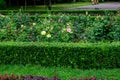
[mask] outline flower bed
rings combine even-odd
[[[35,76],[31,75],[23,76],[17,76],[13,74],[9,76],[10,75],[4,74],[5,75],[0,75],[0,80],[64,80],[59,78],[55,75],[55,76],[52,77],[54,78],[50,78],[39,76]],[[99,78],[99,79],[95,77],[90,77],[92,78],[72,78],[69,80],[107,80],[109,79]],[[114,78],[110,79],[113,80],[114,80]]]
[[[39,17],[41,15],[33,15],[33,17],[30,16],[30,14],[27,14],[20,12],[15,14],[14,13],[9,15],[3,16],[5,15],[0,15],[0,41],[10,41],[34,42],[42,42],[46,41],[51,42],[72,42],[89,41],[93,42],[102,41],[120,41],[120,18],[108,15],[104,16],[100,16],[98,15],[93,17],[87,13],[85,14],[87,15],[81,15],[59,14],[56,16],[48,14],[44,17],[43,18]]]

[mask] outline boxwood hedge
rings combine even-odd
[[[37,14],[35,13],[43,14],[54,13],[55,14],[64,13],[69,14],[67,13],[72,14],[77,14],[75,13],[80,14],[85,14],[86,12],[86,11],[90,14],[97,14],[101,15],[99,14],[105,15],[109,13],[113,14],[117,14],[118,12],[118,10],[104,10],[96,9],[94,10],[50,10],[52,11],[45,10],[21,10],[24,12],[24,13]],[[16,13],[20,11],[22,11],[20,10],[0,10],[0,13],[5,14],[11,13],[12,12]]]
[[[58,67],[69,67],[83,69],[92,69],[111,68],[119,68],[120,66],[120,42],[115,42],[109,43],[111,42],[103,43],[87,43],[89,42],[83,43],[49,43],[45,42],[41,43],[29,42],[1,42],[0,45],[0,64],[22,64],[24,65],[29,64],[33,64],[40,65],[46,67],[50,66],[49,67],[53,66]]]

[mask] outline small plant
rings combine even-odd
[[[40,76],[26,75],[28,76],[17,76],[13,74],[9,76],[10,75],[5,74],[4,75],[0,75],[0,80],[64,80],[59,78],[55,75],[53,78],[44,77]],[[92,77],[90,78],[72,78],[69,80],[109,80],[105,78],[100,78]],[[114,78],[110,79],[113,80],[114,80]]]
[[[61,80],[63,79],[59,79],[56,75],[52,78],[50,78],[39,76],[27,75],[29,76],[17,76],[13,74],[11,75],[3,74],[5,75],[0,75],[0,80]]]
[[[20,77],[13,74],[11,75],[3,74],[5,75],[0,75],[0,80],[20,80]]]

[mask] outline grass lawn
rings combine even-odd
[[[80,6],[91,5],[91,2],[77,2],[73,3],[69,3],[57,4],[53,4],[52,6],[52,10],[62,10],[68,8],[79,7]],[[47,10],[47,7],[44,5],[38,5],[36,6],[28,6],[27,5],[26,10]],[[17,10],[23,8],[24,10],[24,7],[22,6],[17,6],[13,7],[8,7],[7,10]]]
[[[120,69],[109,69],[95,70],[96,69],[88,70],[73,69],[71,68],[63,68],[47,67],[47,68],[35,65],[28,65],[24,66],[20,65],[0,65],[0,74],[4,74],[6,73],[10,75],[10,74],[14,73],[16,75],[35,75],[49,77],[53,77],[54,74],[57,73],[58,77],[63,79],[64,80],[69,80],[71,78],[86,78],[86,77],[88,78],[96,76],[98,78],[107,78],[107,80],[112,80],[113,77],[115,80],[119,80],[120,78]]]

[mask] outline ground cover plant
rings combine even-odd
[[[0,65],[0,75],[5,76],[3,75],[8,74],[10,77],[13,73],[16,76],[29,76],[27,75],[31,76],[29,75],[37,76],[41,76],[45,78],[45,77],[52,78],[55,76],[57,76],[57,78],[59,78],[63,80],[72,80],[72,79],[74,80],[75,78],[79,80],[80,80],[81,77],[81,79],[82,80],[82,78],[84,78],[83,80],[85,80],[85,78],[93,78],[94,77],[98,79],[96,80],[119,80],[120,78],[120,74],[119,76],[120,70],[120,69],[104,69],[98,70],[94,69],[90,70],[86,70],[76,69],[68,68],[60,67],[62,68],[54,67],[42,67],[38,65],[25,65],[27,66],[21,65]]]
[[[53,78],[50,78],[38,76],[29,75],[25,76],[18,76],[17,74],[17,76],[13,74],[10,76],[6,74],[2,75],[0,75],[0,80],[62,80],[64,79],[60,79],[56,76],[53,76]],[[109,79],[104,79],[102,78],[98,79],[95,77],[91,77],[93,78],[72,78],[69,80],[102,80],[100,79],[104,80],[108,80]],[[114,78],[110,79],[113,80],[114,80]]]
[[[81,14],[72,15],[68,14],[57,14],[57,16],[49,14],[46,15],[46,17],[42,17],[41,19],[40,15],[32,15],[35,17],[31,17],[30,14],[26,14],[21,12],[17,13],[8,15],[0,15],[0,32],[1,30],[0,37],[0,41],[14,41],[33,42],[41,42],[45,41],[52,42],[73,42],[88,41],[92,42],[103,41],[119,41],[120,39],[120,19],[116,16],[114,16],[107,14],[104,16],[97,15],[93,16],[89,15],[89,13]]]

